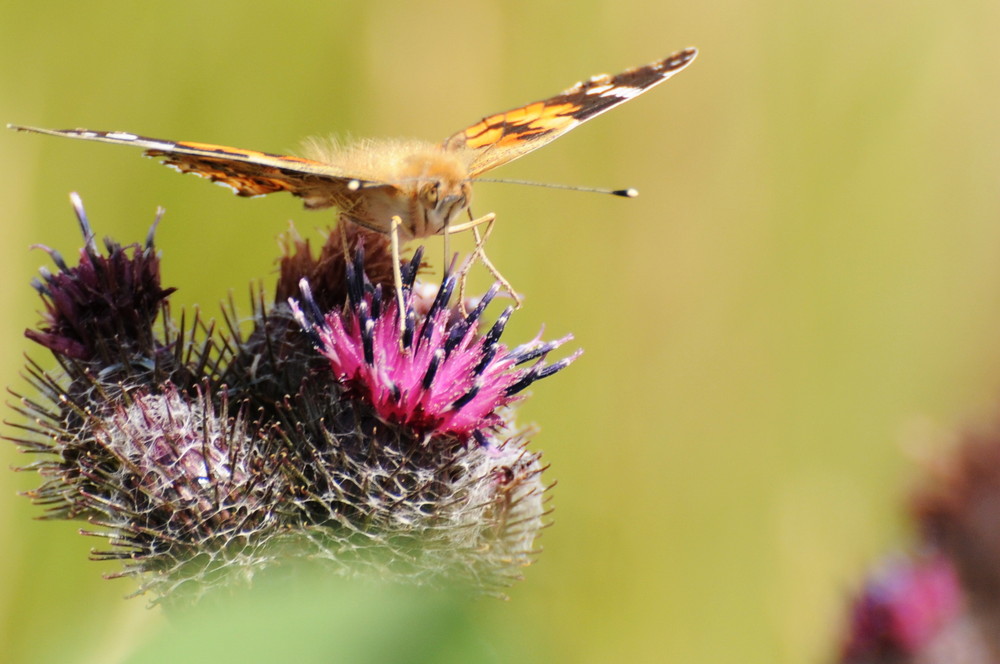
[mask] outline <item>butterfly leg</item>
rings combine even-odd
[[[451,262],[450,249],[450,234],[454,231],[451,231],[451,227],[446,222],[446,224],[443,230],[443,246],[444,254],[442,264],[442,269],[446,272],[452,264]]]
[[[352,261],[350,254],[350,250],[348,246],[349,240],[346,228],[346,224],[350,222],[345,217],[341,215],[337,224],[340,235],[342,250],[345,261],[345,265],[350,265]]]
[[[495,213],[489,213],[481,217],[462,224],[452,225],[448,226],[447,231],[448,234],[463,232],[474,228],[483,224],[487,224],[491,226],[494,221],[496,216]]]
[[[476,242],[476,246],[473,252],[462,266],[459,277],[459,291],[460,305],[464,302],[465,296],[466,277],[471,266],[478,259],[511,297],[514,301],[516,309],[521,307],[521,299],[509,282],[499,271],[488,258],[485,252],[484,246],[492,231],[495,221],[495,214],[491,213],[475,220],[449,228],[449,232],[458,232],[462,230],[472,229]],[[481,235],[479,226],[485,223],[486,227]]]
[[[471,221],[461,224],[447,226],[444,231],[444,240],[446,261],[449,253],[449,235],[454,233],[463,232],[485,223],[491,227],[495,218],[495,213],[489,213],[477,219],[472,219],[471,209],[468,213]],[[479,245],[463,263],[459,270],[458,278],[459,280],[459,300],[458,307],[463,316],[467,314],[464,307],[466,279],[468,272],[475,261],[480,249]]]
[[[468,312],[465,309],[465,296],[467,275],[480,252],[481,244],[478,240],[477,235],[477,247],[463,262],[459,270],[458,278],[459,284],[459,296],[458,307],[461,315],[466,316]],[[487,223],[491,229],[495,217],[495,213],[490,213],[477,219],[472,219],[472,214],[470,209],[468,213],[471,220],[465,223],[447,227],[445,231],[445,245],[447,248],[448,238],[449,234],[456,233],[475,228],[483,223]]]
[[[403,220],[398,216],[393,216],[391,220],[390,231],[390,241],[394,282],[398,307],[399,323],[402,328],[405,320],[405,302],[403,294],[403,287],[400,263],[400,253],[399,230]]]

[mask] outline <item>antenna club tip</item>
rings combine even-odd
[[[636,198],[639,194],[638,190],[634,188],[627,188],[625,189],[617,190],[610,192],[614,195],[627,198]]]

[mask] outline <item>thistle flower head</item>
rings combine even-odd
[[[427,295],[413,288],[421,255],[419,251],[403,272],[403,315],[395,298],[385,298],[382,289],[375,287],[365,278],[363,252],[359,252],[347,273],[349,299],[346,308],[323,314],[314,303],[307,282],[302,285],[306,306],[304,311],[293,299],[292,306],[301,325],[315,336],[318,348],[328,361],[335,377],[349,395],[370,402],[383,420],[398,423],[425,434],[464,437],[499,424],[498,409],[513,402],[517,394],[539,379],[565,368],[580,352],[551,365],[544,364],[547,354],[573,337],[569,336],[550,342],[533,341],[510,350],[499,340],[514,308],[508,307],[484,334],[479,330],[485,309],[499,291],[495,285],[466,316],[447,306],[456,287],[456,277],[447,275],[428,306]]]
[[[959,614],[962,608],[962,594],[954,568],[945,557],[937,555],[909,558],[893,558],[868,580],[860,594],[854,601],[850,616],[848,639],[843,648],[842,661],[848,664],[903,661],[928,647]]]
[[[1000,516],[1000,429],[995,426],[961,432],[957,444],[925,460],[924,475],[911,499],[911,510],[920,530],[919,554],[893,559],[870,579],[853,605],[841,661],[850,664],[965,662],[988,664],[1000,660],[1000,545],[997,526]]]
[[[105,454],[80,458],[80,468],[88,482],[80,487],[80,498],[96,515],[90,523],[107,528],[112,548],[94,553],[94,558],[124,560],[126,567],[119,575],[140,575],[145,589],[188,599],[201,595],[210,577],[234,573],[246,575],[267,564],[255,547],[281,531],[274,505],[286,488],[275,458],[254,444],[255,425],[240,411],[233,417],[225,416],[228,404],[224,397],[217,406],[208,395],[199,391],[189,396],[168,385],[159,393],[137,392],[115,406],[112,412],[93,421],[89,429],[96,447]]]

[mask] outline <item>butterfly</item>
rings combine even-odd
[[[470,207],[473,181],[483,174],[541,147],[589,120],[643,93],[687,67],[698,53],[691,47],[648,65],[627,70],[615,76],[597,75],[553,97],[489,116],[437,143],[412,140],[364,140],[343,146],[313,141],[305,146],[306,157],[283,155],[196,142],[162,140],[119,131],[104,132],[81,129],[55,130],[9,125],[11,129],[143,148],[145,155],[162,159],[162,163],[184,173],[196,174],[231,188],[240,196],[251,197],[285,191],[303,199],[306,209],[337,208],[343,218],[370,230],[391,235],[397,243],[471,227],[492,216],[461,225],[455,223]],[[634,195],[634,190],[622,190],[618,195]]]

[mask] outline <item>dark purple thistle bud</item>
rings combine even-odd
[[[46,248],[59,270],[54,273],[44,270],[40,279],[33,284],[46,303],[45,322],[39,330],[26,330],[26,336],[58,355],[77,360],[111,366],[130,356],[133,361],[144,355],[150,363],[157,350],[152,328],[164,302],[174,289],[160,287],[159,257],[153,247],[153,233],[162,213],[161,209],[144,246],[123,247],[111,241],[106,242],[107,255],[101,255],[79,197],[74,194],[72,200],[85,240],[78,266],[70,268],[56,251]]]

